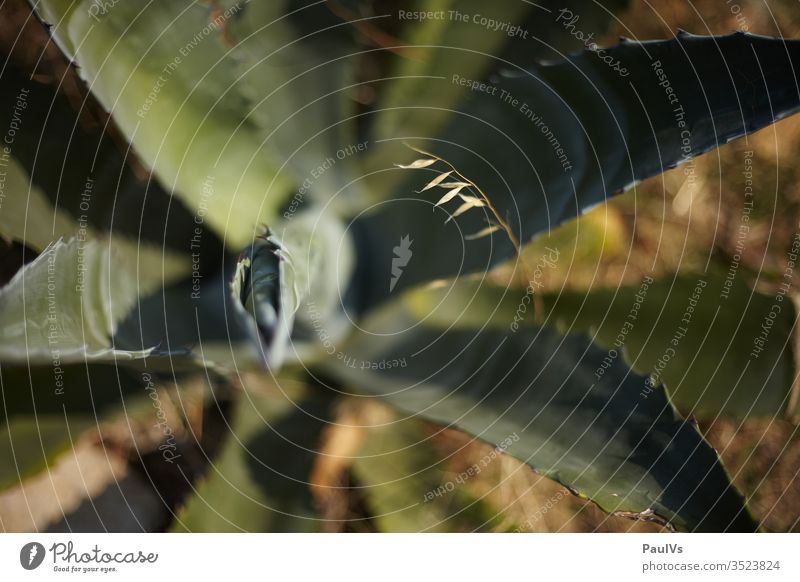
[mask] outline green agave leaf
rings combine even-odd
[[[30,183],[29,178],[20,164],[15,159],[10,158],[4,170],[4,190],[12,194],[3,202],[3,211],[0,215],[0,234],[8,239],[20,242],[37,251],[43,251],[53,240],[73,234],[76,228],[71,218],[55,210],[40,188]]]
[[[318,329],[321,324],[333,333],[332,338],[342,338],[352,326],[342,309],[339,294],[350,279],[353,268],[353,250],[343,225],[336,219],[320,214],[318,210],[299,211],[291,220],[282,221],[259,237],[237,258],[226,258],[224,271],[209,277],[195,277],[142,300],[132,314],[122,322],[115,338],[117,345],[134,346],[164,345],[168,353],[188,351],[208,365],[231,370],[271,368],[275,372],[286,359],[294,362],[315,357],[320,341]]]
[[[309,364],[332,344],[339,343],[350,331],[353,325],[344,308],[356,301],[349,294],[357,292],[349,286],[356,268],[353,242],[343,222],[317,206],[312,206],[287,220],[281,220],[271,230],[274,240],[280,244],[286,265],[284,280],[284,287],[293,291],[295,309],[291,332],[291,348],[286,355],[288,362]]]
[[[385,425],[369,428],[367,436],[353,463],[352,471],[363,491],[372,519],[382,532],[434,532],[475,531],[491,521],[494,512],[484,506],[483,502],[472,497],[460,485],[467,476],[445,472],[444,461],[431,442],[430,431],[426,431],[424,423],[416,419],[394,418]]]
[[[394,62],[389,76],[392,80],[382,91],[375,122],[375,133],[380,139],[393,138],[399,134],[425,136],[441,128],[447,117],[447,108],[462,98],[463,87],[449,80],[455,72],[464,79],[483,79],[496,62],[492,56],[501,53],[504,46],[516,37],[475,24],[472,20],[476,15],[495,22],[518,26],[521,33],[525,33],[523,18],[533,7],[523,2],[513,3],[488,3],[477,0],[435,0],[415,3],[410,7],[388,15],[391,20],[398,20],[403,27],[400,32],[407,44],[399,55],[391,57]],[[436,17],[419,20],[405,14],[431,14]],[[454,17],[455,13],[466,15],[466,20]],[[435,109],[427,112],[428,105]]]
[[[791,341],[796,315],[793,305],[788,299],[780,301],[750,289],[738,280],[728,287],[722,276],[685,275],[669,281],[656,281],[646,287],[634,286],[617,289],[593,290],[587,293],[569,292],[544,296],[544,302],[562,330],[590,331],[600,345],[609,348],[604,357],[612,360],[621,356],[639,372],[645,374],[654,373],[654,377],[666,385],[670,399],[681,410],[698,417],[713,419],[720,415],[739,417],[787,414],[794,417],[799,411],[787,409],[795,374]],[[768,327],[767,340],[754,344],[762,335],[762,326]],[[779,311],[774,318],[769,317],[777,303]],[[635,308],[635,320],[628,317]]]
[[[166,354],[155,343],[139,349],[115,343],[112,339],[118,324],[138,302],[140,293],[145,296],[161,288],[168,275],[183,272],[182,266],[169,263],[177,260],[161,251],[131,243],[118,236],[114,241],[73,239],[53,242],[32,262],[24,266],[0,292],[0,376],[2,380],[2,401],[0,405],[0,450],[3,460],[0,464],[0,488],[13,484],[45,467],[60,453],[68,449],[82,431],[96,425],[101,414],[124,410],[123,394],[142,392],[142,373],[155,376],[157,371],[175,374],[186,367],[196,369],[198,363],[179,354]],[[149,266],[140,272],[136,269],[140,260]],[[118,364],[128,365],[131,369],[117,368]],[[152,268],[162,262],[164,269]]]
[[[738,279],[729,284],[724,276],[683,274],[668,280],[645,279],[638,285],[585,291],[566,290],[558,293],[536,292],[542,301],[544,323],[564,333],[586,333],[605,351],[595,379],[602,377],[607,365],[622,359],[640,374],[650,375],[665,385],[669,398],[679,410],[699,418],[712,419],[720,415],[737,417],[794,414],[788,408],[794,376],[792,340],[795,309],[792,303],[752,290]],[[530,298],[522,302],[519,289],[466,281],[450,287],[409,293],[404,301],[418,318],[442,327],[473,329],[486,325],[503,328],[525,326],[534,321],[534,307]],[[753,343],[763,334],[762,325],[769,328],[766,342]],[[763,344],[763,348],[754,358],[753,349]],[[768,317],[777,303],[775,319]]]
[[[0,375],[2,379],[2,402],[0,419],[3,459],[0,469],[0,486],[12,484],[46,466],[59,453],[67,450],[82,431],[97,424],[102,415],[126,410],[124,397],[143,395],[146,383],[161,374],[172,377],[202,365],[211,366],[190,353],[165,349],[158,341],[140,347],[113,340],[119,324],[139,302],[140,296],[160,295],[167,274],[184,270],[169,263],[169,256],[143,245],[122,244],[123,236],[113,241],[72,239],[66,242],[59,240],[48,247],[32,262],[23,267],[0,292]],[[140,271],[137,266],[140,260],[149,267]],[[37,430],[41,432],[40,439],[30,439]]]
[[[353,45],[346,32],[346,25],[322,5],[300,6],[290,2],[224,2],[208,6],[188,0],[142,6],[124,3],[102,10],[89,1],[42,0],[35,5],[42,18],[53,25],[53,31],[62,48],[75,59],[86,82],[166,188],[176,194],[232,247],[239,249],[251,242],[262,224],[273,224],[295,184],[301,187],[297,205],[315,196],[332,197],[353,178],[345,172],[366,145],[358,146],[349,116],[352,103],[346,90],[353,65],[348,55]]]
[[[123,144],[117,143],[93,117],[86,101],[80,112],[50,85],[41,84],[10,64],[4,70],[4,83],[0,89],[1,115],[15,130],[12,143],[2,153],[3,202],[0,217],[0,234],[44,253],[2,291],[5,301],[0,311],[8,324],[3,331],[5,339],[0,355],[5,362],[27,362],[31,365],[48,364],[55,357],[60,361],[124,361],[165,354],[155,348],[166,337],[159,332],[149,344],[110,340],[113,333],[139,301],[193,271],[199,281],[221,259],[221,244],[212,232],[204,232],[202,216],[194,216],[168,196],[155,181],[139,178]],[[195,367],[196,362],[171,360],[163,369],[175,373],[175,365]],[[139,322],[139,328],[146,331],[159,317]]]
[[[70,334],[80,334],[91,359],[170,355],[165,371],[174,372],[173,365],[195,367],[201,358],[206,366],[235,368],[234,352],[239,352],[242,365],[261,366],[266,358],[273,364],[283,357],[283,350],[259,350],[259,333],[242,305],[232,297],[230,284],[236,271],[217,272],[223,259],[220,241],[205,228],[206,209],[200,209],[193,215],[172,200],[156,183],[137,178],[121,144],[116,143],[101,129],[89,125],[52,87],[34,82],[17,69],[10,68],[0,95],[5,106],[4,113],[17,129],[11,150],[13,157],[4,158],[3,206],[0,233],[41,251],[57,238],[75,236],[74,256],[52,264],[46,278],[61,289],[72,310],[82,302],[86,317],[96,317],[90,309],[95,298],[72,293],[75,282],[113,279],[120,289],[91,288],[118,311],[101,328],[84,330],[71,311],[62,318],[68,325],[79,324]],[[21,281],[12,292],[34,309],[45,308],[44,294],[23,294]],[[109,241],[107,232],[113,232],[110,256],[103,258],[102,244],[86,244],[93,240]],[[284,299],[291,320],[294,308],[291,295]],[[33,358],[51,359],[47,345]],[[96,353],[109,347],[112,334],[116,352]],[[165,249],[160,252],[143,243],[156,242]],[[60,354],[74,362],[80,352]],[[174,283],[191,270],[192,279]],[[19,333],[27,329],[17,323],[12,329]],[[13,320],[12,304],[8,304],[6,314]],[[46,279],[42,265],[37,282]],[[100,317],[106,304],[97,301]],[[197,311],[204,313],[202,325],[198,323]],[[48,116],[34,115],[40,110],[50,111]],[[48,326],[37,326],[41,335]],[[58,311],[55,299],[49,307]],[[166,284],[162,293],[153,293]],[[139,239],[138,245],[127,237]]]
[[[598,34],[604,33],[613,14],[627,5],[627,0],[614,0],[589,4],[571,0],[544,0],[535,4],[526,2],[488,3],[477,0],[428,0],[388,13],[380,20],[382,27],[396,26],[403,46],[397,53],[385,56],[392,59],[388,76],[392,81],[381,86],[373,122],[375,139],[393,139],[399,136],[431,137],[441,131],[459,102],[463,100],[467,83],[474,82],[476,87],[489,82],[490,75],[510,66],[529,67],[544,58],[556,58],[563,53],[582,49],[582,43],[559,26],[553,26],[551,14],[561,9],[571,10],[580,14],[581,26]],[[375,165],[390,165],[398,160],[382,158]],[[410,16],[419,12],[433,16],[421,20]],[[382,174],[379,178],[384,185],[388,176]]]
[[[602,52],[586,51],[559,62],[539,65],[528,70],[511,70],[492,79],[492,93],[464,89],[465,101],[453,115],[449,128],[428,147],[449,162],[487,193],[494,206],[522,243],[647,178],[743,135],[758,130],[797,110],[800,98],[796,85],[794,63],[800,50],[798,41],[766,38],[742,33],[720,37],[701,37],[683,33],[671,40],[644,42],[625,41]],[[432,207],[442,192],[413,193],[446,167],[439,164],[409,174],[414,179],[371,213],[359,217],[354,228],[363,239],[364,259],[373,265],[366,272],[371,291],[365,305],[374,305],[388,296],[394,246],[407,235],[418,252],[392,291],[396,293],[417,283],[483,270],[513,255],[513,247],[502,231],[473,241],[464,238],[487,227],[487,208],[478,208],[445,223],[455,207]],[[417,136],[398,135],[384,147],[395,147],[395,161],[404,163],[413,158],[400,142]],[[569,34],[555,12],[549,25]],[[684,167],[689,175],[694,166]]]
[[[239,258],[227,257],[223,269],[210,275],[193,273],[191,277],[141,299],[127,317],[121,320],[114,336],[114,344],[131,349],[153,349],[152,354],[197,363],[220,371],[249,370],[279,366],[284,356],[295,308],[291,287],[282,284],[285,267],[273,242],[259,237]]]
[[[323,397],[304,397],[292,392],[275,392],[265,395],[247,393],[237,404],[229,436],[217,459],[213,460],[208,474],[198,486],[195,494],[178,515],[172,531],[211,532],[243,531],[256,532],[306,532],[319,530],[319,521],[313,508],[308,481],[321,432],[331,417],[331,401]]]
[[[56,360],[49,366],[28,366],[0,364],[0,474],[0,489],[16,484],[44,469],[61,454],[70,449],[81,433],[97,425],[110,414],[123,412],[133,399],[142,399],[149,372],[138,373],[126,368],[107,365],[66,364]]]
[[[157,250],[105,241],[73,238],[68,241],[58,240],[47,248],[32,262],[22,268],[0,292],[0,361],[33,365],[51,365],[55,359],[63,363],[112,361],[145,358],[152,349],[133,350],[117,349],[110,341],[118,323],[135,305],[139,296],[154,292],[164,284],[165,273],[180,271],[179,267],[169,264],[170,258]],[[138,260],[147,265],[147,269],[137,270]],[[166,265],[164,269],[152,268],[160,263]]]
[[[236,88],[245,99],[249,120],[256,126],[267,150],[292,176],[298,188],[294,200],[299,206],[314,201],[331,202],[333,209],[344,203],[342,199],[361,196],[355,168],[363,153],[369,149],[369,142],[357,138],[355,126],[355,103],[351,97],[360,50],[352,38],[352,26],[336,16],[327,3],[284,0],[269,2],[251,2],[243,4],[241,16],[232,20],[227,31],[233,45],[231,53],[238,74]],[[290,204],[286,216],[293,216],[298,209]]]
[[[679,417],[661,387],[642,395],[648,379],[634,373],[617,360],[598,381],[593,375],[606,353],[584,337],[572,335],[563,336],[547,328],[520,326],[518,330],[478,327],[469,329],[437,325],[435,321],[419,321],[419,315],[399,301],[373,314],[342,350],[346,357],[330,357],[322,366],[323,370],[361,392],[376,395],[404,411],[466,431],[495,445],[515,434],[519,437],[506,451],[610,512],[667,520],[678,529],[696,531],[753,531],[758,527],[746,510],[742,496],[733,488],[714,450],[705,442],[695,426]]]
[[[297,302],[287,264],[271,241],[259,239],[240,260],[230,259],[226,270],[207,275],[195,262],[117,236],[112,240],[75,238],[55,241],[0,290],[0,362],[48,365],[55,359],[61,362],[114,362],[142,367],[137,361],[152,357],[151,367],[172,374],[204,367],[221,369],[276,367],[284,360]],[[270,309],[281,316],[268,321],[263,319]],[[281,297],[273,306],[270,288]],[[191,279],[181,278],[192,267]],[[81,237],[94,234],[87,230]]]
[[[0,89],[0,123],[15,128],[11,144],[0,154],[3,177],[3,211],[0,215],[0,233],[39,251],[60,237],[78,236],[85,238],[111,233],[166,248],[165,253],[185,252],[200,222],[181,205],[173,202],[168,194],[132,160],[126,144],[114,139],[106,120],[97,118],[90,97],[74,105],[52,86],[31,79],[29,74],[8,63],[3,70],[3,83]],[[212,232],[205,232],[195,246],[202,249],[203,264],[211,264],[221,256],[221,243]],[[136,171],[146,174],[140,178]]]
[[[62,416],[49,417],[41,415],[37,417],[14,418],[3,425],[3,435],[0,439],[0,449],[3,461],[0,465],[0,491],[8,487],[15,485],[49,467],[56,458],[71,448],[76,438],[92,424],[85,418],[71,419],[67,424]]]
[[[81,74],[98,100],[111,112],[115,121],[148,167],[152,168],[167,190],[178,195],[190,210],[202,213],[204,221],[233,246],[241,248],[253,239],[256,224],[269,222],[283,203],[291,183],[288,175],[278,173],[279,164],[265,155],[259,129],[247,119],[246,99],[235,89],[239,72],[225,39],[226,26],[241,13],[241,4],[229,6],[217,14],[212,7],[188,0],[142,6],[124,1],[101,11],[90,0],[40,0],[33,5],[44,20],[53,25],[53,33],[62,49],[77,62]]]

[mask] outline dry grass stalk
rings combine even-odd
[[[435,206],[441,206],[453,200],[457,197],[461,199],[462,203],[448,218],[445,223],[475,208],[485,208],[491,215],[488,226],[478,232],[464,237],[469,241],[485,237],[502,230],[512,244],[526,280],[525,285],[530,285],[534,281],[533,270],[524,258],[520,242],[507,222],[498,211],[487,194],[474,182],[468,178],[451,163],[445,159],[425,150],[406,144],[410,149],[428,158],[418,159],[407,165],[395,164],[402,169],[425,169],[439,162],[445,165],[450,169],[439,174],[417,193],[423,192],[439,187],[447,192],[436,202]],[[538,324],[543,321],[543,313],[544,307],[540,297],[534,293],[533,299],[535,320]],[[478,197],[472,196],[462,193],[466,187],[478,193]],[[458,181],[444,182],[454,176]]]

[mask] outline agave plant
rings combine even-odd
[[[2,71],[3,188],[0,228],[4,237],[25,244],[28,260],[0,292],[4,486],[44,468],[77,432],[142,395],[151,378],[176,381],[200,369],[212,382],[211,402],[226,395],[237,402],[225,442],[172,527],[191,530],[313,530],[319,526],[306,482],[320,435],[342,397],[379,398],[404,414],[466,432],[524,463],[609,513],[650,520],[684,531],[754,531],[760,526],[689,414],[699,417],[795,414],[790,333],[796,316],[787,299],[760,354],[747,356],[764,316],[773,299],[713,277],[642,278],[641,285],[607,292],[562,292],[542,286],[538,273],[559,261],[571,261],[566,249],[550,245],[539,256],[530,250],[558,225],[678,164],[692,173],[692,158],[773,123],[800,107],[794,61],[800,54],[798,42],[739,33],[723,36],[678,35],[666,40],[628,40],[602,49],[592,42],[623,2],[599,4],[458,0],[413,3],[433,16],[378,1],[300,2],[179,1],[155,3],[35,0],[26,26],[46,26],[58,48],[47,46],[35,70],[12,51]],[[271,377],[286,389],[267,397],[249,384],[250,373]],[[698,297],[726,291],[730,300],[710,305]],[[674,360],[667,373],[658,360],[671,345]],[[369,455],[361,455],[355,468],[369,475]]]

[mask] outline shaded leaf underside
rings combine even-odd
[[[521,438],[507,449],[509,453],[596,503],[605,511],[657,516],[671,522],[676,528],[697,531],[753,530],[757,527],[745,508],[743,498],[733,489],[717,456],[695,428],[676,414],[663,389],[647,390],[646,380],[617,361],[599,381],[593,376],[605,353],[584,337],[560,335],[548,329],[524,326],[515,332],[499,329],[453,329],[423,324],[408,330],[417,318],[395,304],[374,315],[365,326],[371,331],[359,333],[342,349],[347,358],[331,357],[322,368],[364,394],[379,396],[408,413],[462,429],[490,443],[498,443],[515,433]],[[382,342],[374,341],[373,332],[389,333]],[[390,364],[403,360],[406,365]]]
[[[625,70],[624,76],[602,60],[599,53],[586,51],[556,63],[520,70],[507,62],[508,72],[488,79],[492,93],[464,89],[464,103],[453,113],[450,127],[439,136],[398,135],[381,146],[394,148],[396,162],[407,162],[410,154],[401,142],[426,140],[425,148],[446,159],[483,190],[523,243],[648,177],[653,176],[738,137],[749,134],[797,110],[800,101],[794,65],[800,51],[800,43],[739,33],[730,36],[704,37],[683,34],[667,41],[624,42],[601,53]],[[463,237],[485,228],[488,215],[479,208],[445,224],[449,212],[443,208],[432,208],[439,196],[413,193],[446,167],[409,171],[404,187],[394,191],[393,198],[357,220],[354,228],[363,250],[363,277],[388,279],[393,245],[408,234],[417,248],[424,251],[405,270],[395,292],[422,282],[484,270],[513,255],[513,248],[502,232],[466,243]],[[382,285],[370,285],[363,298],[365,307],[380,303],[388,294]],[[435,99],[408,103],[422,119],[440,106]]]

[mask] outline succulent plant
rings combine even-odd
[[[570,256],[556,245],[533,257],[530,250],[555,227],[679,164],[691,180],[694,157],[774,123],[800,108],[794,63],[800,56],[799,41],[749,35],[699,36],[683,32],[666,40],[629,40],[601,49],[594,42],[622,1],[589,8],[574,2],[481,2],[466,0],[418,3],[443,18],[403,17],[386,2],[176,1],[155,3],[37,0],[31,5],[71,65],[45,83],[19,61],[6,61],[0,91],[0,131],[9,127],[2,158],[0,233],[26,246],[28,261],[0,291],[3,453],[0,480],[6,486],[43,469],[79,430],[142,394],[149,378],[175,381],[200,370],[211,380],[211,400],[226,394],[236,402],[229,433],[199,487],[170,528],[195,530],[314,530],[318,523],[308,484],[315,448],[342,395],[381,399],[407,416],[466,432],[526,464],[609,513],[650,520],[684,531],[755,531],[760,526],[689,414],[699,417],[791,414],[794,368],[789,339],[796,315],[787,298],[757,356],[748,353],[773,299],[709,273],[665,279],[645,273],[639,286],[607,292],[547,289],[537,274]],[[306,387],[271,397],[248,387],[249,372]],[[381,469],[366,456],[354,466],[364,476]],[[709,305],[700,298],[726,290],[727,300]],[[511,284],[496,275],[499,265],[511,273]],[[669,372],[658,361],[671,349]],[[398,443],[411,439],[398,427]]]

